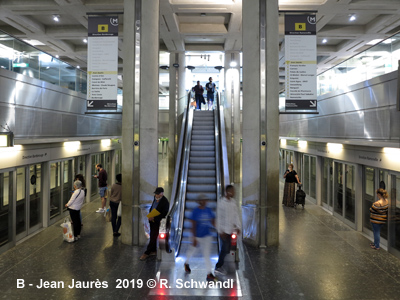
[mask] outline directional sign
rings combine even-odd
[[[110,110],[117,110],[118,56],[118,16],[112,17],[89,17],[88,30],[88,77],[87,110],[99,109]]]
[[[316,15],[285,15],[285,53],[286,69],[285,74],[286,78],[285,83],[285,106],[286,110],[317,110],[316,59]]]

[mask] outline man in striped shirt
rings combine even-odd
[[[224,275],[228,274],[223,268],[225,256],[230,253],[231,243],[231,236],[234,231],[238,236],[241,231],[241,218],[239,217],[238,208],[235,199],[233,198],[235,194],[235,190],[232,185],[228,185],[225,190],[226,191],[225,196],[221,198],[218,202],[217,207],[217,230],[221,239],[222,243],[219,255],[219,258],[215,268],[215,272]]]

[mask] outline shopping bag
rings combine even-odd
[[[122,213],[122,202],[120,201],[118,206],[117,215],[119,217],[121,217]]]
[[[74,242],[74,238],[73,229],[71,222],[69,218],[65,218],[64,223],[61,224],[61,226],[63,229],[63,237],[64,241],[69,242]]]
[[[192,101],[190,104],[190,106],[195,107],[197,106],[196,101]]]
[[[105,215],[106,222],[111,222],[112,217],[111,212],[111,210],[109,206],[106,210]]]

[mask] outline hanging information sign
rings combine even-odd
[[[88,69],[87,110],[117,110],[118,68],[118,16],[112,16],[110,17],[89,17],[88,22]]]
[[[315,111],[317,108],[317,94],[316,75],[317,65],[316,56],[317,52],[316,45],[316,15],[306,15],[285,15],[285,78],[285,110],[311,110]]]

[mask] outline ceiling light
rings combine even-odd
[[[237,66],[237,62],[235,61],[231,61],[230,63],[230,67],[234,68],[235,67]]]
[[[58,15],[53,15],[53,19],[55,22],[59,22],[60,18],[60,16]]]
[[[111,146],[111,139],[103,139],[101,140],[101,144],[103,147],[107,147]]]
[[[281,144],[282,146],[286,146],[287,142],[287,140],[285,139],[281,139]]]
[[[86,43],[89,41],[85,38],[84,40],[83,38],[83,42]]]
[[[385,40],[381,43],[385,44],[389,44],[393,42],[394,41],[396,40],[392,38],[390,38]]]
[[[302,148],[306,148],[307,146],[307,141],[303,141],[299,140],[298,143],[299,147]]]
[[[349,21],[353,21],[356,20],[356,16],[354,15],[350,15],[350,17]]]
[[[327,43],[327,39],[323,39],[322,42],[323,43]]]
[[[77,68],[80,69],[80,66],[78,64]]]
[[[59,58],[59,55],[54,56],[57,58]]]
[[[327,146],[329,150],[331,153],[335,153],[337,154],[341,152],[343,148],[343,144],[337,143],[327,143]]]

